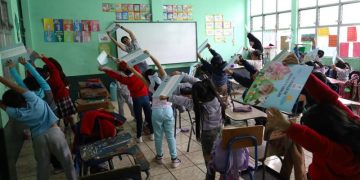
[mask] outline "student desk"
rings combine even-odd
[[[123,132],[112,138],[103,139],[90,144],[85,145],[80,147],[80,151],[82,172],[83,175],[86,175],[89,167],[86,164],[97,161],[105,160],[113,157],[118,156],[125,154],[132,155],[136,164],[140,166],[141,171],[145,171],[147,175],[147,180],[149,177],[149,173],[150,165],[142,152],[137,145],[133,140],[131,136],[128,132]]]
[[[261,111],[256,108],[252,107],[252,110],[249,112],[233,112],[233,111],[232,107],[231,109],[227,108],[225,112],[226,116],[227,116],[231,119],[235,121],[245,121],[245,122],[248,127],[248,123],[247,120],[261,117],[265,117],[267,116],[266,113],[265,113]],[[239,103],[234,101],[233,104],[235,107],[243,105]]]

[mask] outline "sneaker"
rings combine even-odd
[[[171,166],[172,168],[176,168],[181,164],[181,160],[177,158],[173,159],[172,158],[172,162]]]
[[[150,134],[150,140],[153,141],[155,140],[154,135],[155,134]]]
[[[163,164],[163,156],[160,156],[156,155],[155,159],[158,164]]]
[[[142,143],[143,142],[142,137],[140,137],[136,139],[137,143]]]

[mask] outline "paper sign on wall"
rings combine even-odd
[[[206,34],[209,36],[214,36],[215,32],[215,30],[213,29],[206,29]]]
[[[337,47],[337,35],[329,35],[328,38],[329,36],[329,40],[328,47]]]
[[[354,42],[353,45],[353,57],[360,57],[360,42]]]
[[[97,61],[98,61],[100,65],[104,65],[108,63],[107,55],[106,51],[102,51],[98,57],[97,56]]]
[[[343,57],[348,57],[349,51],[349,43],[340,43],[340,57],[345,58]]]
[[[289,48],[288,36],[281,36],[281,43],[280,44],[281,50],[288,50]]]
[[[347,41],[350,42],[357,41],[357,30],[355,26],[353,27],[348,27],[347,30],[347,34],[348,32],[347,37]]]
[[[213,22],[214,20],[214,16],[210,15],[206,15],[208,16],[205,16],[206,22]]]
[[[328,36],[329,34],[329,28],[327,27],[320,27],[322,28],[317,28],[317,32],[318,36]]]

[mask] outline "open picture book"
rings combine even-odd
[[[170,97],[177,87],[177,86],[182,80],[184,76],[185,75],[175,75],[173,76],[166,76],[162,82],[153,95],[153,97],[158,97],[163,96]]]

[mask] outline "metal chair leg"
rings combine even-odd
[[[191,128],[189,138],[187,150],[187,152],[189,152],[191,140],[193,131],[193,124],[191,121]]]

